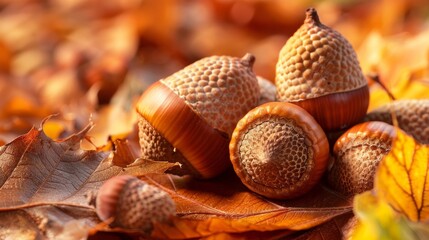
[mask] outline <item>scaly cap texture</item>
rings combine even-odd
[[[255,75],[252,69],[255,60],[254,56],[250,54],[246,54],[243,58],[239,58],[227,56],[217,56],[207,57],[193,63],[185,68],[166,78],[160,81],[166,85],[176,93],[181,98],[199,115],[214,128],[226,133],[230,136],[235,127],[236,123],[251,109],[257,106],[259,98],[259,86]]]
[[[365,121],[382,121],[393,125],[392,116],[395,116],[398,122],[398,127],[414,137],[418,142],[425,144],[429,144],[429,99],[422,99],[418,100],[398,100],[373,110],[365,117]]]
[[[306,18],[304,23],[287,42],[280,52],[276,70],[277,99],[281,101],[295,102],[307,99],[314,98],[334,93],[354,90],[368,84],[362,73],[357,57],[350,43],[338,32],[322,24],[314,8],[309,8],[306,12]]]

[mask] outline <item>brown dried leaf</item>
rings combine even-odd
[[[174,218],[172,226],[164,225],[157,227],[153,237],[164,238],[177,238],[181,239],[206,237],[222,233],[242,233],[251,231],[300,230],[305,230],[329,221],[335,217],[351,211],[351,205],[350,201],[339,196],[324,187],[319,185],[309,193],[297,199],[280,201],[271,201],[253,193],[243,186],[234,173],[230,172],[212,181],[200,181],[187,178],[175,178],[163,176],[155,176],[147,177],[147,180],[169,192],[177,204],[177,211],[179,218]]]
[[[1,168],[0,185],[0,206],[4,207],[8,206],[45,201],[55,202],[62,201],[81,203],[85,202],[84,194],[99,187],[104,180],[119,173],[121,168],[114,166],[106,161],[101,161],[109,156],[109,152],[86,151],[80,150],[79,143],[91,127],[90,125],[82,131],[62,141],[54,142],[47,137],[42,130],[31,129],[30,132],[3,146],[0,150],[0,164]]]
[[[131,174],[139,177],[152,173],[162,173],[174,164],[168,163],[162,163],[140,160],[125,168],[115,165],[113,161],[115,157],[110,151],[84,150],[80,149],[80,143],[93,125],[88,125],[85,129],[63,140],[54,141],[46,136],[41,127],[37,129],[33,128],[28,133],[1,147],[0,148],[0,236],[6,236],[10,234],[19,237],[36,236],[42,236],[52,239],[62,236],[86,235],[89,229],[100,222],[93,206],[89,205],[89,199],[108,178],[120,174]],[[115,158],[122,157],[131,158],[125,154],[130,151],[129,146],[124,141],[114,147],[119,154]],[[73,226],[74,231],[67,228],[68,225]],[[121,161],[130,161],[129,158]]]
[[[349,239],[352,230],[357,223],[357,221],[353,214],[354,213],[349,212],[342,215],[340,215],[325,223],[312,229],[309,231],[302,234],[295,238],[291,238],[294,240],[305,240],[309,239],[316,240],[325,240],[323,239],[336,240]]]

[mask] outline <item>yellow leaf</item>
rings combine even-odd
[[[418,144],[413,138],[398,130],[397,137],[394,141],[390,153],[381,161],[375,176],[374,188],[378,196],[387,202],[397,211],[403,214],[409,219],[413,221],[423,221],[429,219],[429,179],[428,172],[429,150],[428,146]]]
[[[354,240],[367,240],[384,239],[389,240],[414,239],[418,239],[415,232],[410,228],[406,219],[398,215],[394,211],[386,202],[377,198],[370,192],[366,192],[356,196],[354,200],[354,211],[359,221],[356,227],[352,232],[351,237]]]

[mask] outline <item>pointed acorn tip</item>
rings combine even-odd
[[[251,68],[252,68],[255,61],[255,56],[253,54],[247,53],[240,59],[242,60],[240,60],[242,64]]]
[[[311,7],[306,10],[306,16],[305,23],[310,23],[321,24],[319,17],[317,13],[316,9]]]

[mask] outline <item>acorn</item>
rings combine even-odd
[[[153,229],[153,223],[168,223],[171,217],[175,215],[176,208],[174,202],[166,192],[135,177],[127,175],[119,175],[108,180],[102,185],[97,194],[96,201],[96,213],[102,221],[110,222],[110,227],[118,227],[141,231],[149,234]]]
[[[260,96],[259,100],[258,105],[261,105],[268,102],[272,102],[275,101],[276,88],[274,84],[270,81],[260,76],[257,76],[257,78],[260,90]]]
[[[429,99],[423,99],[419,100],[397,100],[376,109],[367,114],[364,120],[367,121],[382,121],[393,125],[392,116],[393,116],[397,119],[398,127],[407,133],[412,136],[419,142],[423,144],[429,144]]]
[[[369,94],[368,83],[361,70],[356,54],[350,43],[338,32],[322,24],[315,9],[310,7],[306,12],[306,18],[303,25],[288,40],[280,52],[276,68],[276,82],[277,92],[276,97],[278,101],[291,102],[307,110],[316,120],[324,130],[329,131],[344,129],[360,121],[366,114],[369,103]]]
[[[287,199],[299,196],[307,192],[319,181],[327,166],[329,154],[329,145],[323,130],[311,115],[300,107],[293,104],[282,102],[270,102],[254,108],[239,121],[233,133],[229,147],[231,160],[236,173],[244,185],[253,191],[268,198],[281,199]]]
[[[383,122],[373,121],[359,124],[354,126],[348,130],[339,138],[335,144],[333,152],[334,157],[334,161],[331,167],[327,172],[327,179],[329,184],[332,188],[345,195],[350,196],[364,192],[373,188],[374,177],[376,169],[380,161],[390,152],[394,138],[396,137],[396,129],[392,126]]]
[[[237,122],[251,109],[257,106],[260,94],[257,80],[252,68],[255,59],[253,55],[247,54],[242,58],[223,56],[214,56],[205,58],[198,61],[166,78],[154,83],[143,93],[137,104],[137,111],[140,115],[139,122],[139,135],[143,158],[155,160],[177,162],[181,163],[183,167],[171,171],[176,174],[190,174],[200,178],[210,178],[218,175],[231,166],[228,150],[229,140]]]

